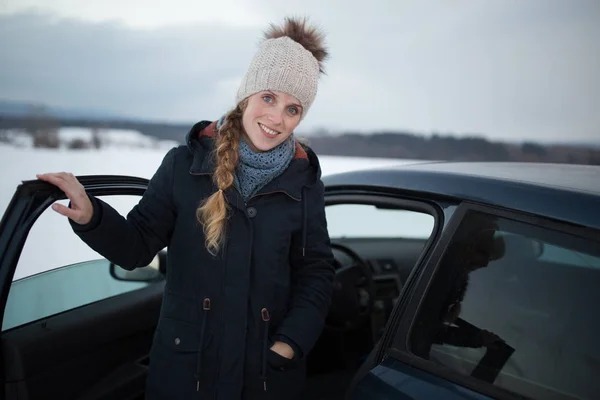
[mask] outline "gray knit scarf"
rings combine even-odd
[[[295,154],[295,139],[293,133],[287,140],[269,151],[256,153],[250,147],[243,139],[239,141],[239,160],[235,176],[235,184],[245,201],[255,194],[267,184],[274,179],[283,173],[289,165]],[[218,129],[223,123],[225,118],[221,118],[217,125]]]

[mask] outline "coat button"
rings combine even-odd
[[[181,341],[180,340],[179,338],[175,338],[174,343],[175,341],[175,345],[179,345]]]
[[[247,210],[248,215],[250,218],[254,218],[257,214],[257,212],[256,208],[252,207],[249,207]]]

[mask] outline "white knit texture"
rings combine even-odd
[[[279,38],[265,40],[260,46],[258,51],[253,58],[237,92],[236,101],[238,103],[250,96],[261,91],[268,90],[285,92],[297,98],[303,107],[302,118],[306,115],[316,96],[320,71],[317,59],[301,45],[288,37],[284,36]]]

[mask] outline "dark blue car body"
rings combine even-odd
[[[396,191],[406,196],[428,201],[443,212],[443,224],[429,252],[416,267],[388,324],[388,331],[357,375],[347,393],[347,399],[365,400],[404,399],[446,399],[455,400],[535,398],[473,379],[418,357],[411,352],[408,336],[415,321],[417,308],[431,282],[431,278],[453,230],[452,220],[464,208],[474,209],[483,208],[493,210],[501,215],[516,215],[532,224],[559,230],[563,228],[572,233],[590,238],[600,245],[600,166],[520,163],[468,163],[426,162],[421,163],[339,174],[324,178],[328,194],[353,190]],[[600,391],[592,390],[590,398],[600,398]],[[557,394],[552,398],[571,399],[569,395]]]

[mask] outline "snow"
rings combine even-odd
[[[131,130],[108,130],[102,135],[103,139],[103,146],[106,146],[118,148],[155,148],[163,150],[168,150],[178,144],[174,141],[160,140],[160,141],[144,135],[137,131]]]
[[[0,133],[0,144],[3,142],[7,142],[18,148],[28,148],[33,147],[33,140],[32,136],[21,130],[2,130]]]
[[[60,128],[58,135],[63,145],[69,142],[79,139],[86,141],[91,141],[93,136],[92,132],[89,128],[70,127]]]
[[[126,175],[150,178],[158,167],[167,151],[174,146],[175,142],[159,141],[146,137],[135,131],[107,131],[103,133],[103,142],[105,146],[98,149],[89,148],[74,150],[69,149],[63,144],[76,139],[89,140],[93,137],[89,130],[77,128],[62,128],[58,134],[62,145],[56,149],[33,148],[28,135],[23,132],[11,132],[9,136],[13,139],[12,144],[0,143],[0,162],[3,178],[0,182],[0,213],[4,213],[17,187],[22,181],[35,179],[37,173],[67,171],[77,175]],[[73,234],[65,218],[48,209],[38,219],[30,232],[19,261],[14,280],[62,266],[101,257],[91,250]],[[347,157],[320,156],[324,176],[340,172],[410,162],[405,160]],[[124,216],[137,202],[140,197],[133,196],[103,197]]]
[[[94,137],[97,136],[100,147],[104,149],[122,149],[126,148],[135,149],[144,148],[167,150],[178,144],[174,141],[166,140],[161,140],[145,135],[140,132],[135,130],[117,129],[99,129],[93,130],[89,128],[75,127],[62,127],[56,131],[56,135],[59,149],[67,149],[78,141],[86,147],[94,147]],[[24,130],[16,129],[0,131],[0,141],[21,148],[33,148],[33,137]]]

